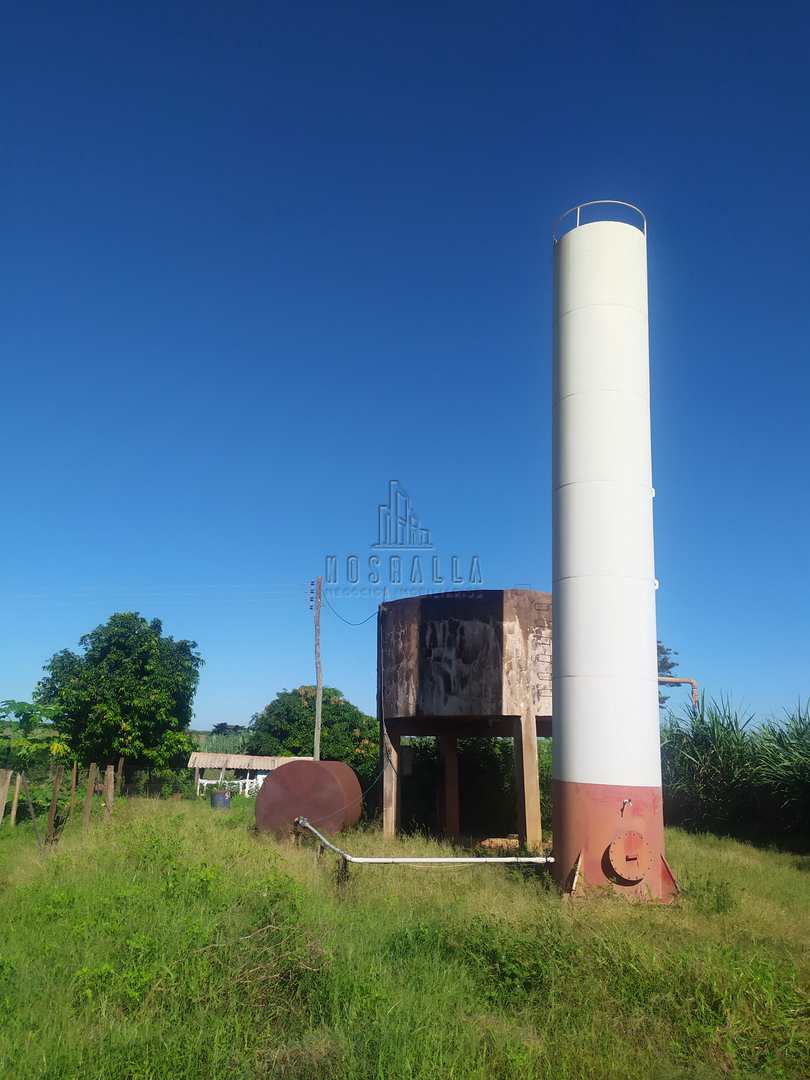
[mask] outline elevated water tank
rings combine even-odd
[[[507,736],[515,739],[519,800],[519,826],[525,842],[533,849],[540,846],[540,818],[536,744],[537,734],[551,734],[551,595],[533,589],[519,589],[462,591],[402,599],[381,604],[379,611],[378,664],[378,693],[384,773],[384,829],[389,836],[397,832],[399,796],[396,760],[402,735],[438,735],[445,765],[446,819],[449,833],[458,832],[458,798],[455,741],[458,737]]]

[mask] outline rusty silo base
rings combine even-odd
[[[555,781],[553,782],[555,879],[564,895],[579,897],[607,889],[630,900],[669,902],[680,890],[664,855],[663,821],[660,788],[630,787]]]
[[[323,832],[334,834],[354,824],[359,820],[362,809],[362,793],[358,779],[352,769],[343,762],[301,760],[289,762],[277,769],[265,781],[256,799],[256,827],[259,832],[272,832],[280,837],[291,834],[296,817],[304,817]]]

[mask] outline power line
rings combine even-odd
[[[328,595],[324,594],[323,599],[332,612],[347,625],[355,627],[362,626],[377,615],[377,609],[376,609],[364,619],[358,622],[351,621],[347,619],[334,608],[328,597]]]
[[[379,781],[383,774],[384,768],[380,770],[371,782],[361,793],[360,797],[351,801],[349,804],[345,804],[339,811],[335,811],[329,814],[327,818],[315,820],[315,825],[324,821],[329,820],[344,810],[356,806],[358,803],[363,801],[368,794],[375,786]]]

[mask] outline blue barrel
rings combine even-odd
[[[211,807],[215,810],[227,810],[230,808],[231,798],[230,793],[226,792],[213,792],[211,798]]]

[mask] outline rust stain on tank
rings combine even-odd
[[[500,628],[489,620],[448,618],[426,622],[422,626],[419,690],[417,712],[426,715],[462,715],[469,713],[473,704],[479,710],[489,713],[499,712],[500,706],[500,688],[492,677],[492,671],[499,671],[502,663]]]
[[[520,588],[442,594],[389,602],[380,607],[379,679],[384,715],[391,717],[510,716],[533,711],[539,716],[551,716],[551,595]]]

